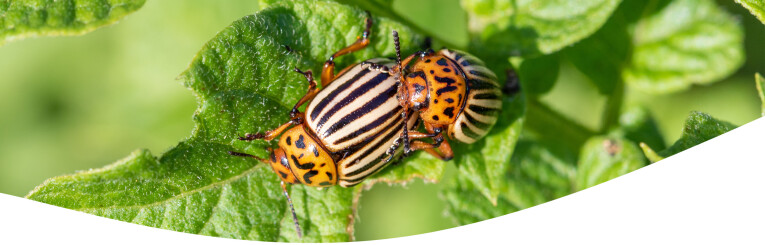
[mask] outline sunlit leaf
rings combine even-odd
[[[8,41],[37,36],[63,36],[80,35],[114,23],[143,6],[145,0],[59,0],[55,1],[13,0],[2,0],[0,4],[0,46]]]
[[[617,137],[612,137],[596,136],[587,141],[584,145],[578,162],[575,186],[577,190],[582,190],[596,185],[628,173],[645,166],[645,161],[639,148],[636,144],[628,140]]]
[[[746,8],[764,24],[765,24],[765,0],[735,0],[736,2],[740,4]]]
[[[686,120],[681,137],[673,145],[658,154],[663,157],[668,157],[690,148],[727,132],[737,127],[729,122],[722,121],[714,118],[709,115],[699,112],[693,111]]]

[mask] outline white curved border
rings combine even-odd
[[[700,243],[725,244],[765,244],[765,119],[761,118],[721,136],[664,160],[602,184],[544,204],[490,220],[437,232],[400,238],[363,242],[369,244],[415,243],[419,244],[497,242],[519,244],[580,243],[597,244],[696,244]],[[44,242],[58,243],[113,244],[171,243],[176,244],[249,244],[253,242],[209,237],[151,228],[103,218],[7,195],[0,193],[0,244],[36,244]]]

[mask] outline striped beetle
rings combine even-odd
[[[415,131],[410,133],[406,127],[402,131],[402,137],[404,145],[404,154],[408,155],[411,151],[422,149],[443,160],[449,160],[453,158],[451,147],[444,139],[443,134],[458,141],[466,143],[472,143],[485,136],[496,122],[502,106],[501,99],[502,93],[495,74],[485,66],[481,60],[465,52],[446,49],[435,52],[433,50],[421,51],[411,55],[401,61],[399,38],[397,32],[393,31],[394,42],[396,47],[397,59],[397,64],[394,68],[400,84],[397,96],[401,104],[405,108],[403,118],[418,117],[414,114],[406,114],[412,109],[419,112],[419,116],[423,121],[427,134]],[[429,138],[433,139],[435,143],[428,143],[418,139]],[[416,58],[418,58],[411,67],[406,66]],[[398,148],[398,140],[391,150]],[[434,149],[439,148],[440,153]]]
[[[272,140],[281,135],[278,149],[269,149],[269,159],[264,159],[245,153],[229,152],[230,155],[252,157],[270,165],[280,178],[282,187],[290,206],[298,235],[303,236],[290,198],[285,183],[322,187],[337,185],[348,187],[358,184],[366,178],[387,166],[389,160],[399,152],[391,152],[388,147],[398,141],[404,129],[413,130],[417,117],[412,117],[404,123],[406,118],[399,116],[404,112],[395,96],[398,90],[398,84],[390,69],[396,64],[390,59],[371,59],[344,69],[338,75],[334,74],[334,58],[359,50],[369,44],[368,38],[372,19],[367,17],[365,30],[355,43],[336,52],[325,63],[321,74],[322,89],[318,89],[311,71],[302,72],[295,67],[295,71],[304,75],[310,85],[308,91],[297,103],[290,112],[291,121],[265,133],[248,134],[238,139],[249,141],[257,139]],[[308,102],[305,113],[301,113],[297,108]]]

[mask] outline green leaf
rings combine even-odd
[[[765,90],[762,89],[765,87],[765,78],[764,78],[758,73],[756,73],[755,76],[756,87],[758,92],[758,94],[761,100],[761,115],[765,117]]]
[[[631,47],[631,40],[627,30],[626,16],[624,15],[625,9],[629,4],[624,3],[616,10],[603,27],[594,34],[571,47],[564,50],[565,57],[572,62],[574,66],[589,78],[601,94],[607,95],[611,94],[621,79],[623,66],[630,54]]]
[[[468,224],[492,218],[534,206],[572,193],[572,179],[576,171],[574,159],[560,156],[550,151],[548,145],[523,138],[518,142],[507,171],[502,174],[503,184],[495,204],[485,198],[481,191],[470,181],[464,178],[455,178],[441,193],[442,198],[447,202],[447,215],[460,225]]]
[[[735,0],[735,1],[743,6],[747,9],[755,16],[764,24],[765,24],[765,0]]]
[[[656,122],[653,117],[644,107],[638,106],[632,106],[627,109],[620,115],[619,122],[620,128],[617,130],[627,139],[633,142],[645,143],[648,146],[655,149],[662,149],[666,148],[663,137]]]
[[[526,111],[525,98],[522,92],[511,96],[504,96],[502,112],[500,113],[498,122],[484,139],[471,144],[453,144],[454,158],[458,171],[458,177],[467,181],[493,204],[497,203],[497,197],[505,184],[506,184],[504,176],[509,167],[510,157],[511,157],[522,128],[524,121],[523,117]]]
[[[545,94],[551,90],[558,78],[558,73],[560,68],[558,55],[552,54],[533,58],[523,59],[516,57],[511,58],[510,60],[514,67],[518,67],[517,72],[521,86],[526,94],[533,95],[535,96]]]
[[[719,80],[733,73],[744,62],[743,41],[743,31],[734,18],[722,10],[711,0],[673,0],[665,5],[666,1],[651,6],[664,6],[656,12],[639,20],[633,27],[634,31],[632,35],[633,53],[623,73],[624,80],[634,88],[653,93],[666,93],[679,91],[687,88],[694,84],[708,84]],[[644,12],[651,12],[647,8]]]
[[[191,233],[233,238],[272,241],[297,241],[291,215],[277,177],[269,167],[254,159],[230,156],[227,151],[238,151],[266,157],[266,146],[272,146],[273,142],[253,141],[249,143],[236,138],[250,132],[264,132],[288,120],[289,110],[306,91],[307,84],[303,76],[292,71],[294,66],[319,72],[324,60],[337,50],[352,43],[363,30],[363,20],[367,15],[361,9],[328,1],[303,0],[279,3],[236,21],[221,31],[201,49],[181,76],[200,101],[194,119],[196,126],[191,137],[157,158],[144,151],[139,151],[124,160],[104,168],[50,179],[31,192],[27,197],[34,200],[138,224]],[[290,190],[305,237],[300,241],[323,242],[347,241],[352,239],[355,197],[361,188],[342,188],[337,186],[323,189],[294,185]],[[403,52],[411,52],[424,39],[409,28],[389,19],[375,16],[370,46],[361,51],[336,60],[339,67],[370,58],[395,56],[391,34],[393,28],[400,32]],[[392,167],[405,174],[396,175],[394,181],[413,178],[418,171],[425,172],[431,170],[402,164]]]
[[[623,138],[617,137],[596,136],[587,141],[583,146],[578,163],[575,186],[577,190],[582,190],[594,186],[645,166],[645,161],[641,154],[640,148],[634,143]]]
[[[62,36],[81,35],[101,27],[113,24],[125,16],[137,10],[144,5],[145,0],[60,0],[56,1],[36,0],[1,0],[0,5],[0,45],[9,41],[38,36]]]
[[[492,55],[506,58],[510,56],[531,56],[553,53],[590,35],[600,28],[622,0],[569,1],[553,0],[529,1],[495,0],[491,1],[473,0],[461,0],[462,5],[468,13],[469,21],[469,29],[474,36],[473,47],[479,49],[479,55]]]
[[[647,159],[653,163],[660,161],[664,159],[664,157],[659,156],[651,147],[646,144],[641,142],[640,145],[640,146],[643,151],[643,152]]]
[[[728,122],[718,120],[704,113],[693,111],[686,120],[681,137],[673,145],[657,154],[665,158],[695,146],[729,131],[737,127],[736,126]]]
[[[417,178],[423,179],[426,182],[430,182],[432,183],[439,182],[443,174],[447,163],[424,152],[417,152],[415,155],[411,156],[404,160],[392,163],[392,166],[387,167],[363,182],[365,187],[370,187],[376,183],[381,182],[392,184],[406,184]]]

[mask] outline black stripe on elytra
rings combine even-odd
[[[323,132],[323,137],[326,138],[332,134],[358,119],[374,110],[379,107],[391,98],[395,99],[394,95],[396,94],[397,90],[397,86],[390,86],[387,90],[379,94],[370,100],[365,104],[361,107],[349,113],[328,128]]]
[[[367,177],[373,175],[378,172],[386,166],[387,166],[387,162],[381,161],[387,156],[383,155],[374,160],[373,160],[371,164],[368,165],[373,166],[378,166],[375,170],[371,171],[368,175],[360,176],[356,178],[352,179],[344,180],[347,182],[352,183],[354,184],[349,185],[349,187],[357,184]]]
[[[476,113],[487,116],[495,116],[499,113],[499,109],[494,108],[490,108],[477,105],[468,105],[468,109]]]
[[[475,139],[481,138],[480,137],[480,135],[471,130],[467,124],[463,122],[462,124],[461,122],[461,126],[460,128],[463,133],[464,134],[469,137]]]
[[[489,124],[479,121],[473,117],[468,113],[464,113],[465,118],[472,124],[476,127],[485,130],[489,128],[490,126]]]
[[[316,170],[312,170],[307,172],[303,175],[304,182],[307,184],[312,184],[312,180],[309,179],[317,175],[318,175],[319,172]]]
[[[362,134],[367,132],[381,125],[392,117],[398,115],[401,111],[399,107],[396,107],[395,109],[377,118],[372,122],[357,130],[341,138],[334,142],[334,144],[341,144],[357,137]],[[368,136],[372,138],[376,137],[380,133]]]
[[[360,97],[366,97],[365,93],[369,93],[371,89],[372,89],[381,83],[381,82],[390,77],[390,75],[386,73],[379,73],[378,75],[362,84],[341,100],[325,113],[319,121],[317,125],[317,131],[321,131],[324,124],[337,112],[355,100]],[[324,136],[328,135],[326,132]]]
[[[485,99],[498,100],[499,98],[500,97],[496,94],[490,93],[483,93],[472,96],[475,99]]]
[[[294,155],[290,155],[296,167],[297,167],[300,169],[307,170],[305,169],[310,169],[314,168],[315,164],[310,162],[305,164],[300,164],[298,160]]]
[[[317,145],[312,144],[310,148],[314,154],[315,157],[319,157],[319,152],[316,146]]]
[[[361,159],[369,155],[374,151],[378,149],[388,142],[392,138],[398,135],[400,130],[399,129],[403,120],[401,117],[398,117],[396,121],[392,124],[387,127],[383,132],[390,130],[391,132],[386,135],[379,141],[374,145],[370,147],[360,155],[359,155]],[[345,175],[350,176],[360,173],[358,169],[351,173]],[[346,166],[346,168],[350,167],[354,165],[360,161],[354,161]],[[368,169],[369,166],[365,166],[361,169]],[[393,130],[389,129],[393,128]]]
[[[475,70],[470,70],[469,73],[473,75],[487,79],[492,79],[492,76],[483,72],[482,72]]]
[[[447,107],[449,108],[444,109],[443,114],[449,116],[449,118],[454,118],[454,109],[456,108],[452,107]]]
[[[319,114],[326,106],[330,102],[337,97],[338,94],[344,91],[362,77],[371,71],[368,69],[363,69],[355,74],[352,78],[348,80],[333,91],[320,101],[313,109],[310,116],[311,116],[312,120],[316,120]],[[345,73],[344,76],[350,73]]]
[[[496,84],[479,79],[470,79],[468,82],[469,86],[471,90],[494,90],[498,92],[500,92],[500,91]]]

